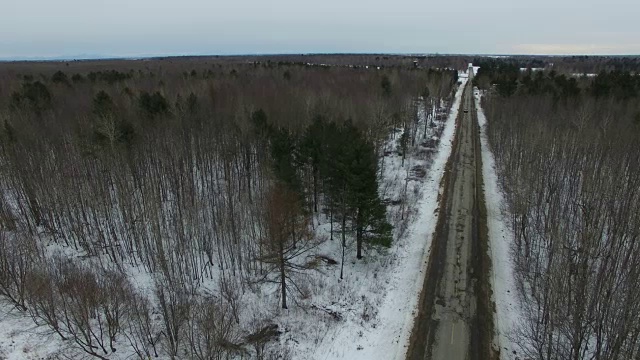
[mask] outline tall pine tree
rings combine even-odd
[[[276,178],[297,194],[301,194],[301,183],[297,168],[297,149],[295,139],[289,131],[284,129],[276,129],[271,132],[271,153],[273,162],[272,165],[274,174]]]
[[[346,246],[345,236],[347,228],[347,220],[352,223],[356,233],[357,258],[361,259],[364,241],[374,245],[390,246],[391,240],[391,226],[386,220],[386,208],[378,196],[377,165],[375,150],[373,146],[349,120],[344,125],[340,126],[333,124],[325,128],[327,145],[326,150],[326,164],[321,167],[322,177],[326,185],[325,189],[332,205],[340,216],[342,227],[342,235],[343,247]]]
[[[302,140],[300,147],[300,155],[302,159],[310,165],[312,170],[313,192],[313,210],[316,214],[318,211],[318,196],[319,188],[320,168],[324,159],[324,149],[326,148],[325,123],[321,116],[316,116],[313,121],[313,122],[307,129]]]
[[[347,123],[345,130],[347,134],[346,138],[350,139],[351,150],[349,154],[349,164],[347,177],[348,203],[354,214],[354,222],[356,233],[357,258],[362,259],[363,242],[366,241],[373,245],[391,246],[391,226],[386,220],[386,209],[379,197],[377,176],[377,161],[374,147],[361,134],[351,123]]]

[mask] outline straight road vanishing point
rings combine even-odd
[[[482,351],[482,342],[491,342],[492,334],[484,334],[478,320],[478,300],[476,282],[485,279],[481,275],[482,267],[481,242],[487,240],[479,235],[481,217],[479,207],[485,205],[477,196],[482,196],[481,181],[481,163],[479,147],[479,136],[472,93],[471,79],[468,80],[457,120],[454,147],[445,172],[443,196],[440,201],[438,222],[433,239],[427,273],[419,304],[419,312],[416,318],[407,357],[410,360],[421,360],[425,359],[444,360],[486,359],[490,356]]]

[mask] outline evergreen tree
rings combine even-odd
[[[187,98],[186,103],[186,110],[192,115],[197,113],[199,109],[199,104],[197,95],[194,94],[196,93],[191,92]]]
[[[70,85],[69,80],[67,76],[64,72],[60,71],[58,71],[52,75],[51,80],[54,84],[63,84],[68,86]]]
[[[296,152],[297,152],[295,140],[288,130],[282,129],[278,129],[271,132],[271,154],[273,162],[272,165],[273,172],[276,178],[297,194],[301,194],[301,185],[297,170]]]
[[[84,81],[84,77],[80,74],[76,74],[72,75],[71,79],[73,83],[80,83]]]
[[[383,91],[383,95],[387,97],[388,97],[391,95],[392,89],[391,83],[389,78],[387,75],[383,75],[381,82],[381,86]]]
[[[328,160],[321,170],[328,194],[335,212],[340,215],[342,226],[342,237],[343,247],[346,247],[346,237],[347,221],[351,221],[356,231],[357,258],[361,259],[364,241],[374,245],[390,246],[391,240],[391,227],[386,220],[386,209],[378,196],[377,161],[373,145],[365,139],[357,128],[349,121],[341,127],[334,124],[325,128],[327,147],[325,152]]]
[[[300,147],[300,158],[309,163],[312,169],[313,187],[313,211],[317,213],[318,211],[318,198],[320,170],[321,163],[324,157],[323,147],[325,127],[324,119],[320,116],[316,116],[314,119],[312,124],[307,129],[302,140]]]
[[[97,93],[93,100],[92,105],[92,112],[97,116],[102,117],[107,116],[114,113],[115,109],[115,106],[112,99],[106,92],[101,90],[101,91]]]
[[[37,81],[32,83],[28,82],[23,83],[21,91],[12,93],[10,107],[17,110],[18,109],[28,108],[35,112],[39,116],[46,110],[52,108],[52,96],[47,87],[39,81]]]
[[[347,222],[351,214],[351,210],[347,199],[348,186],[347,181],[351,156],[349,151],[351,150],[348,137],[344,127],[340,127],[333,123],[326,129],[326,155],[328,160],[322,168],[326,191],[329,199],[332,225],[333,223],[334,214],[339,215],[341,226],[341,236],[342,254],[340,278],[343,279],[343,272],[346,247],[346,240]]]
[[[138,102],[139,107],[142,112],[146,117],[151,119],[159,115],[167,114],[170,110],[170,106],[168,102],[164,96],[160,92],[156,92],[152,94],[143,91],[140,95]]]
[[[346,130],[351,141],[352,149],[349,154],[350,155],[347,182],[349,207],[355,212],[355,219],[357,254],[358,259],[362,258],[363,241],[378,245],[391,246],[391,226],[386,220],[386,209],[378,196],[377,161],[373,145],[364,139],[357,129],[348,123]]]
[[[267,115],[263,109],[258,109],[252,113],[251,118],[251,123],[253,124],[256,134],[264,135],[268,132]]]

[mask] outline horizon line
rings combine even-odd
[[[70,55],[48,56],[18,56],[0,57],[0,62],[49,62],[82,61],[119,60],[143,60],[167,58],[210,57],[248,57],[255,56],[259,57],[278,56],[307,56],[330,55],[375,55],[398,56],[413,56],[417,57],[432,56],[470,56],[493,57],[604,57],[640,57],[640,54],[540,54],[498,53],[444,53],[436,52],[432,53],[372,52],[285,52],[275,53],[247,53],[225,54],[152,54],[130,55],[97,55],[86,54]]]

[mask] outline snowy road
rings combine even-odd
[[[451,175],[452,179],[447,200],[445,232],[438,235],[446,238],[446,256],[442,278],[437,295],[434,317],[438,323],[432,354],[432,359],[466,360],[469,346],[470,320],[474,315],[474,302],[473,285],[470,278],[472,241],[478,236],[475,226],[476,164],[475,143],[477,136],[470,111],[465,110],[458,134]],[[473,106],[470,87],[467,87],[462,107],[471,110]]]
[[[477,196],[482,193],[479,189],[478,172],[480,161],[478,128],[473,115],[475,109],[470,82],[461,105],[464,111],[458,125],[454,150],[451,156],[440,210],[442,215],[436,230],[424,292],[421,298],[421,312],[417,317],[407,358],[413,360],[431,359],[462,360],[476,358],[471,350],[472,339],[479,331],[473,327],[476,314],[476,297],[474,293],[476,278],[473,274],[479,260],[478,251],[478,221],[479,216]]]

